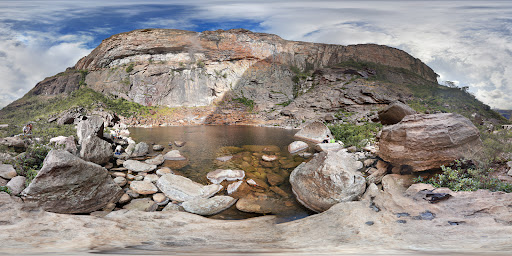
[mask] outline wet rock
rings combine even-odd
[[[133,157],[141,157],[147,155],[149,152],[149,146],[148,144],[144,142],[137,143],[132,154],[130,155]]]
[[[147,212],[151,212],[155,211],[159,207],[158,206],[154,201],[149,198],[143,198],[139,199],[134,199],[128,204],[124,206],[123,205],[123,209],[141,211]]]
[[[415,111],[407,105],[401,102],[397,101],[392,103],[389,106],[382,110],[378,112],[378,117],[380,121],[383,125],[390,125],[395,124],[401,121],[405,116],[410,115],[416,114],[416,111]]]
[[[252,186],[260,187],[264,189],[268,189],[270,187],[267,184],[267,183],[262,180],[255,178],[247,180],[247,183]]]
[[[99,138],[95,136],[88,136],[82,139],[82,141],[80,153],[80,157],[86,161],[92,162],[100,165],[108,163],[112,157],[113,153],[111,144],[106,141]]]
[[[57,146],[63,147],[63,149],[73,154],[76,154],[78,150],[75,141],[74,136],[64,137],[66,136],[59,136],[51,139],[50,138],[50,143],[52,143],[56,145]]]
[[[343,145],[340,141],[340,143],[335,142],[337,143],[319,143],[315,145],[315,150],[319,151],[320,152],[333,151],[337,151],[341,149],[343,149]]]
[[[276,208],[276,204],[275,199],[269,198],[266,196],[256,195],[251,194],[239,199],[236,204],[236,208],[241,211],[246,212],[264,214],[272,213],[275,208]],[[277,207],[282,207],[279,203]]]
[[[234,157],[232,156],[222,156],[224,157],[220,157],[216,158],[216,160],[222,162],[226,162],[232,159]]]
[[[118,185],[122,187],[123,186],[127,184],[127,182],[126,178],[122,177],[116,177],[115,179],[114,177],[114,182]]]
[[[207,175],[208,180],[213,183],[215,184],[219,184],[223,181],[225,180],[230,181],[242,180],[245,176],[245,172],[241,170],[220,169],[217,169],[217,170],[209,172]]]
[[[174,173],[170,168],[166,167],[161,167],[163,168],[158,169],[156,172],[157,175],[161,176],[167,174],[174,174]]]
[[[16,171],[12,165],[4,164],[0,164],[0,177],[5,179],[9,180],[13,178],[18,175],[17,174]]]
[[[187,143],[184,141],[174,141],[174,144],[178,147],[182,147]]]
[[[127,194],[126,193],[122,195],[118,202],[120,204],[125,204],[129,202],[130,200],[131,202],[131,197]]]
[[[166,148],[164,146],[160,145],[156,144],[158,145],[153,145],[153,151],[162,151]]]
[[[240,186],[241,184],[242,186],[243,181],[238,181],[233,183],[232,183],[228,185],[227,190],[228,195],[230,195],[237,191]]]
[[[308,208],[317,212],[325,211],[335,204],[341,202],[354,200],[362,194],[366,188],[366,182],[363,176],[357,171],[362,167],[362,163],[354,159],[349,153],[342,151],[335,152],[329,151],[320,153],[307,163],[303,163],[293,170],[290,176],[290,182],[294,193],[298,201]]]
[[[289,197],[289,194],[287,193],[279,187],[275,186],[271,186],[270,189],[272,191],[278,195],[282,197]]]
[[[280,152],[280,148],[278,146],[272,145],[246,145],[242,146],[243,150],[253,152],[261,153],[265,152],[270,153],[274,153]]]
[[[379,144],[379,150],[378,155],[384,160],[393,164],[393,166],[408,166],[415,172],[438,168],[442,165],[446,165],[457,159],[463,158],[470,159],[475,153],[479,151],[482,145],[479,135],[478,129],[466,118],[458,114],[448,113],[443,113],[439,114],[419,114],[406,116],[400,123],[390,126],[384,127]]]
[[[173,150],[171,151],[170,151],[164,155],[164,159],[166,160],[177,161],[185,160],[187,159],[183,156],[181,154],[178,150]]]
[[[263,155],[262,158],[263,161],[270,162],[274,161],[278,159],[278,156],[274,155]]]
[[[145,195],[157,193],[158,192],[158,188],[152,183],[147,181],[132,181],[130,184],[130,189],[138,193],[139,194]]]
[[[37,203],[45,210],[58,213],[89,213],[102,208],[110,202],[117,202],[123,193],[122,189],[112,180],[106,169],[98,165],[81,159],[64,150],[53,150],[48,153],[41,169],[30,185],[22,192],[26,202],[32,201]]]
[[[152,165],[158,165],[156,166],[163,164],[165,160],[164,157],[164,155],[160,154],[159,155],[153,158],[146,160],[145,159],[145,163]]]
[[[229,196],[215,196],[211,198],[200,198],[202,197],[195,198],[189,201],[182,202],[182,207],[188,212],[189,212],[201,215],[213,215],[223,211],[228,208],[232,206],[236,201],[236,199]]]
[[[150,172],[156,169],[157,167],[156,165],[152,165],[144,163],[139,161],[133,160],[127,160],[123,163],[123,167],[124,167],[131,171],[136,172]]]
[[[191,200],[196,197],[207,197],[211,196],[222,189],[222,185],[216,185],[204,186],[189,179],[185,177],[172,174],[165,174],[159,178],[156,184],[161,191],[168,197],[172,200],[181,202]]]
[[[283,183],[285,181],[285,177],[282,176],[273,172],[269,172],[268,174],[267,172],[267,179],[269,184],[273,186],[279,185]]]
[[[303,153],[299,153],[298,155],[306,159],[312,157],[313,155],[312,153],[306,152],[301,152]]]
[[[305,150],[309,148],[308,144],[302,141],[295,141],[288,145],[288,151],[292,154]]]
[[[21,193],[25,188],[25,184],[26,178],[23,176],[15,176],[17,177],[13,177],[6,185],[6,187],[10,189],[11,193],[11,195],[17,195]]]
[[[328,137],[333,138],[333,137],[330,131],[323,123],[316,121],[315,122],[309,123],[293,136],[298,139],[305,140],[315,143],[321,143]]]

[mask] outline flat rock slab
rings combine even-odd
[[[132,181],[130,184],[130,189],[140,194],[146,195],[150,194],[154,194],[158,192],[158,188],[151,182],[147,181]]]
[[[293,136],[297,139],[306,140],[315,143],[320,143],[325,140],[328,135],[330,138],[334,138],[333,137],[329,129],[323,123],[317,121],[310,123],[309,123]]]
[[[221,185],[216,185],[204,186],[189,179],[185,177],[177,175],[171,174],[165,174],[160,177],[156,183],[157,187],[168,197],[172,200],[182,202],[191,200],[197,197],[207,197],[212,196],[223,188]]]
[[[129,170],[136,172],[149,172],[154,170],[158,167],[157,166],[134,160],[127,160],[123,163],[123,167],[127,168]]]
[[[155,211],[158,207],[157,203],[152,200],[149,198],[142,198],[140,199],[135,199],[133,200],[128,204],[124,206],[123,205],[123,209],[141,211],[147,212],[151,212]]]
[[[225,180],[229,181],[242,180],[245,176],[245,172],[242,170],[221,169],[220,169],[207,173],[207,177],[211,182],[215,184],[219,184],[223,181]]]
[[[305,150],[309,148],[309,145],[306,143],[302,141],[295,141],[288,145],[288,151],[292,154]]]
[[[319,143],[315,145],[315,150],[320,151],[318,152],[335,151],[342,149],[343,149],[343,145],[339,143]]]
[[[106,169],[98,165],[81,159],[64,150],[51,150],[44,161],[43,166],[32,182],[22,193],[26,201],[34,201],[47,211],[59,213],[89,213],[98,210],[102,208],[111,202],[117,202],[123,194],[122,190],[113,180]]]
[[[153,158],[146,160],[145,159],[145,163],[152,165],[158,165],[156,166],[163,164],[165,160],[164,157],[164,155],[160,154],[159,155]]]
[[[178,150],[172,150],[165,154],[164,157],[165,160],[178,161],[186,160],[187,159],[183,156],[181,154]]]
[[[211,198],[196,198],[192,200],[188,201],[182,203],[182,207],[188,212],[197,214],[202,215],[213,215],[223,211],[228,208],[232,206],[236,201],[236,199],[229,196],[215,196]]]
[[[220,157],[216,158],[217,161],[226,162],[232,159],[234,157],[232,156],[222,156],[224,157]]]

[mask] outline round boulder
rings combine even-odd
[[[416,111],[415,111],[407,105],[401,102],[397,101],[392,103],[389,106],[382,110],[378,112],[379,121],[384,125],[390,125],[395,124],[401,121],[405,116],[410,115],[416,114]]]
[[[362,168],[362,163],[355,160],[352,155],[343,150],[335,151],[322,152],[317,155],[309,162],[300,164],[290,175],[290,182],[292,186],[292,190],[299,202],[311,210],[318,212],[322,212],[328,209],[336,203],[354,200],[364,192],[366,187],[366,180],[357,170]]]

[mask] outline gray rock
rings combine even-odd
[[[174,150],[170,151],[164,155],[164,159],[167,160],[171,160],[176,161],[185,160],[187,159],[183,156],[181,154],[178,150]]]
[[[392,103],[389,106],[382,110],[378,112],[378,117],[380,121],[383,125],[390,125],[395,124],[401,121],[405,116],[410,115],[416,114],[416,111],[415,111],[407,105],[401,102],[397,101]]]
[[[201,215],[213,215],[225,210],[233,205],[237,200],[229,196],[216,196],[211,198],[203,198],[199,197],[182,203],[182,207],[188,212],[189,212]]]
[[[142,198],[140,199],[134,199],[128,204],[124,206],[123,205],[123,209],[141,211],[148,212],[152,212],[157,210],[158,206],[154,201],[149,198]]]
[[[127,182],[126,178],[122,177],[116,177],[115,179],[114,177],[114,182],[117,184],[122,187],[123,186],[127,184]]]
[[[131,202],[131,197],[127,194],[126,193],[122,195],[118,202],[120,204],[125,204],[129,202],[130,200]]]
[[[220,157],[216,158],[217,161],[226,162],[232,159],[234,157],[232,156],[222,156],[224,157]]]
[[[131,156],[135,149],[136,145],[135,143],[128,143],[130,144],[126,147],[124,155],[125,154],[128,156],[125,158],[129,158],[127,157]]]
[[[149,151],[149,146],[148,144],[144,142],[137,143],[132,154],[130,155],[133,157],[141,157],[147,155]]]
[[[174,173],[171,169],[167,167],[163,167],[163,168],[158,169],[156,172],[157,175],[161,176],[165,174],[174,174]]]
[[[178,147],[182,147],[187,143],[184,141],[175,141],[174,144]]]
[[[104,127],[103,119],[99,116],[94,115],[85,120],[80,121],[77,126],[77,135],[79,143],[80,144],[82,144],[82,140],[85,138],[90,137],[88,136],[101,138],[103,137],[103,133]]]
[[[177,204],[172,203],[168,203],[162,210],[163,211],[178,211],[183,212],[185,211],[182,206],[181,206]]]
[[[0,177],[0,186],[5,186],[8,182],[9,181],[5,179]]]
[[[143,180],[149,182],[155,183],[159,178],[160,177],[156,174],[147,174],[146,177],[145,175]]]
[[[312,160],[307,163],[303,163],[293,170],[290,176],[290,182],[292,186],[292,190],[299,202],[308,208],[317,212],[322,212],[328,209],[336,203],[354,200],[364,192],[366,187],[366,182],[363,176],[357,170],[362,167],[362,163],[356,160],[347,152],[342,150],[336,152],[332,151],[322,152],[315,156]]]
[[[17,195],[21,193],[25,188],[25,184],[26,178],[23,176],[15,176],[17,177],[13,177],[6,185],[10,190],[11,191],[11,195]]]
[[[81,159],[64,150],[53,150],[48,153],[42,168],[32,182],[22,193],[26,201],[33,201],[38,203],[41,207],[47,211],[59,213],[89,213],[102,208],[111,202],[117,202],[123,193],[122,189],[112,180],[106,169],[98,165]]]
[[[157,167],[156,165],[152,165],[142,162],[134,160],[127,160],[123,163],[123,167],[124,167],[131,171],[138,172],[150,172],[156,169]]]
[[[143,195],[154,194],[158,192],[158,188],[151,182],[145,181],[132,181],[130,184],[130,189],[138,193]]]
[[[305,126],[298,132],[294,135],[294,138],[298,139],[305,140],[315,143],[321,143],[328,137],[333,138],[333,137],[330,131],[323,123],[316,121],[311,123],[310,123]]]
[[[16,171],[12,165],[4,164],[0,164],[0,177],[8,180],[13,178],[18,175],[17,174]]]
[[[336,151],[341,149],[343,148],[343,144],[341,143],[319,143],[315,145],[315,150],[316,150],[320,152],[332,151]]]
[[[76,154],[78,150],[75,141],[74,136],[64,137],[66,136],[60,136],[50,139],[50,143],[54,143],[57,146],[63,147],[63,149],[73,154]]]
[[[207,197],[212,196],[212,191],[218,191],[223,187],[220,185],[216,185],[204,186],[189,179],[185,177],[172,174],[165,174],[159,178],[156,184],[159,189],[168,197],[172,200],[182,202],[191,200],[197,197]]]
[[[160,154],[159,155],[153,158],[146,160],[145,159],[145,163],[152,165],[158,165],[156,166],[163,164],[165,160],[164,157],[164,155]]]
[[[4,145],[10,147],[21,150],[26,149],[27,145],[24,140],[20,137],[5,137],[7,138],[0,139],[0,145]]]
[[[469,159],[482,148],[479,130],[472,124],[470,120],[458,114],[448,113],[442,113],[440,114],[418,114],[405,116],[400,123],[383,128],[379,144],[379,150],[378,155],[384,160],[393,164],[393,166],[407,166],[415,172],[431,169],[439,168],[440,166],[449,164],[456,159],[464,158]]]
[[[162,151],[166,148],[164,146],[160,145],[156,144],[158,145],[153,145],[153,147],[152,147],[154,151]]]
[[[302,141],[295,141],[288,145],[288,151],[292,154],[305,150],[309,148],[308,144]]]
[[[83,137],[82,141],[80,153],[80,157],[85,160],[101,165],[105,164],[109,162],[113,155],[112,148],[111,144],[104,140],[98,137],[94,136],[88,136],[84,138]]]

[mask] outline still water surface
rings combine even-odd
[[[246,178],[256,178],[266,182],[267,174],[271,176],[276,174],[285,178],[284,182],[275,186],[288,194],[285,196],[279,195],[268,188],[264,189],[256,189],[246,185],[243,191],[233,195],[236,198],[241,198],[249,194],[267,198],[266,202],[261,202],[263,207],[272,208],[272,214],[278,215],[279,221],[288,221],[308,216],[311,212],[295,201],[288,179],[290,173],[295,166],[306,160],[300,156],[288,154],[287,146],[294,141],[293,136],[297,131],[277,128],[242,126],[178,126],[174,127],[138,128],[130,128],[131,136],[137,142],[143,141],[149,144],[159,144],[166,147],[165,152],[177,148],[188,161],[165,161],[164,166],[170,167],[177,175],[182,175],[202,184],[209,184],[205,174],[216,169],[243,169],[246,173]],[[211,217],[219,219],[241,219],[257,216],[261,214],[243,213],[234,206],[227,210]],[[263,154],[279,156],[279,160],[269,163],[260,160]],[[227,162],[215,161],[216,157],[232,155],[233,159]],[[168,146],[175,141],[185,141],[186,143],[184,147]],[[218,194],[227,194],[224,190]],[[228,184],[224,182],[224,188]]]

